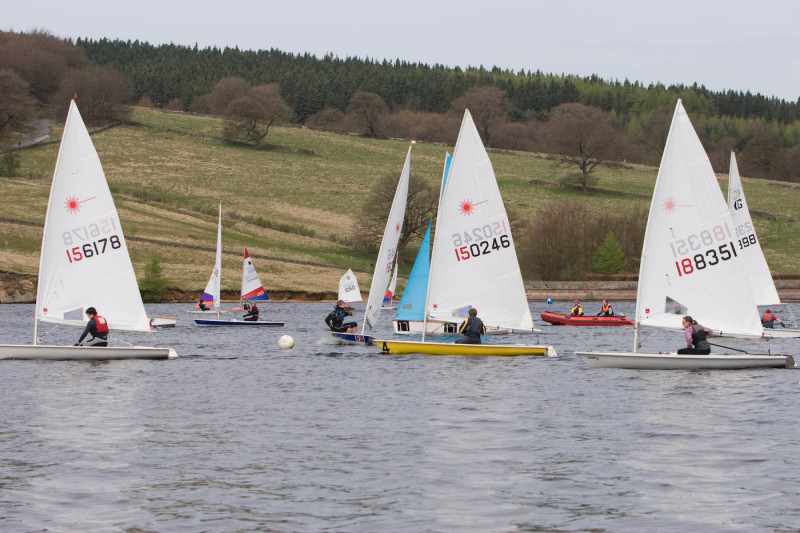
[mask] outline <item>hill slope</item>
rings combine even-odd
[[[165,274],[178,289],[201,291],[213,265],[217,203],[223,200],[223,289],[239,291],[242,247],[248,247],[268,290],[315,292],[334,291],[345,268],[370,270],[374,257],[352,251],[353,220],[375,178],[391,172],[399,174],[409,142],[401,140],[380,140],[294,128],[271,128],[266,149],[224,145],[218,138],[222,127],[218,119],[136,108],[131,119],[138,125],[124,125],[105,130],[92,136],[116,201],[136,271],[141,275],[144,264],[153,251],[162,258]],[[598,186],[606,191],[584,197],[557,184],[573,170],[545,156],[529,153],[490,153],[506,204],[524,219],[544,208],[548,200],[568,197],[587,202],[592,209],[629,212],[639,205],[647,209],[657,170],[652,167],[617,165],[598,169]],[[58,145],[22,150],[22,172],[30,178],[2,178],[6,206],[0,224],[0,243],[5,243],[1,270],[36,275],[41,232]],[[798,274],[800,230],[794,224],[800,204],[800,188],[757,180],[744,181],[750,208],[776,217],[754,217],[772,272],[787,275]],[[412,171],[438,184],[445,152],[453,147],[417,142],[412,152]],[[359,274],[363,290],[369,285],[369,274]],[[52,134],[60,137],[60,126]]]

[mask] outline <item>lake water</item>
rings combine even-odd
[[[193,327],[186,305],[151,305],[149,313],[179,317],[179,327],[159,333],[159,344],[176,348],[181,358],[169,361],[71,362],[1,361],[0,376],[3,403],[0,418],[0,530],[64,532],[429,531],[751,532],[800,530],[800,476],[798,408],[799,373],[793,370],[700,371],[644,371],[586,368],[572,352],[581,349],[631,349],[633,328],[544,327],[538,317],[541,311],[567,312],[569,303],[530,303],[542,335],[515,336],[514,341],[552,344],[559,357],[475,358],[380,355],[375,349],[328,344],[322,320],[332,304],[270,303],[261,307],[265,318],[286,320],[286,328],[260,330]],[[30,343],[33,305],[1,305],[2,343]],[[683,346],[681,332],[646,333],[648,350],[668,350]],[[74,343],[80,331],[47,327],[47,342]],[[773,340],[770,349],[800,358],[800,340]],[[764,352],[765,342],[719,339],[719,343]],[[290,333],[297,342],[293,350],[278,350],[277,338]],[[389,334],[391,313],[383,312],[380,331]],[[633,315],[633,303],[617,303],[617,310]],[[585,303],[586,312],[597,312],[599,304]]]

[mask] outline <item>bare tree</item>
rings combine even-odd
[[[208,108],[212,114],[221,115],[225,113],[229,105],[236,99],[246,95],[250,91],[251,85],[241,77],[230,77],[224,78],[217,82],[207,98],[207,102]]]
[[[364,128],[370,136],[375,136],[377,123],[380,117],[388,113],[388,107],[382,98],[378,95],[374,93],[364,92],[356,92],[351,99],[346,110],[348,114],[355,118],[357,123]]]
[[[307,118],[304,124],[310,128],[327,131],[341,131],[341,124],[344,118],[344,113],[337,109],[333,108],[326,108]]]
[[[69,72],[83,69],[85,62],[82,49],[77,47],[69,40],[55,37],[44,30],[35,29],[28,33],[0,32],[0,65],[14,71],[29,84],[30,94],[40,102],[49,103],[57,93],[62,81]]]
[[[381,177],[375,182],[366,199],[361,210],[356,219],[354,232],[358,237],[358,244],[360,248],[371,251],[377,249],[380,244],[386,222],[393,200],[399,177],[398,173],[390,173]],[[419,175],[412,173],[409,178],[409,185],[407,205],[402,231],[398,246],[398,254],[402,258],[406,246],[414,238],[423,238],[429,221],[435,217],[438,200],[439,189],[427,180]]]
[[[104,124],[113,121],[126,120],[130,109],[126,106],[132,98],[132,91],[127,82],[120,73],[111,67],[103,66],[91,66],[83,70],[70,73],[63,82],[57,97],[62,116],[66,116],[69,101],[74,95],[78,96],[78,103],[82,117],[86,123],[94,125]]]
[[[8,69],[0,69],[0,92],[3,96],[0,100],[0,137],[6,137],[10,131],[18,130],[34,115],[35,99],[29,95],[29,86],[19,75]]]
[[[281,96],[279,86],[273,83],[254,87],[245,95],[234,99],[225,110],[225,122],[223,134],[224,138],[229,141],[236,140],[259,145],[268,133],[269,129],[274,123],[288,119],[291,115],[291,110]]]
[[[580,169],[581,175],[581,188],[583,193],[587,192],[590,174],[611,156],[615,147],[615,132],[605,116],[600,109],[576,103],[567,103],[555,107],[551,114],[548,127],[549,133],[549,144],[554,152],[560,154],[561,163],[576,165]]]
[[[669,131],[673,113],[674,113],[674,106],[663,106],[651,110],[649,114],[642,119],[641,124],[641,129],[633,135],[633,141],[648,148],[654,155],[650,162],[658,163],[663,153]]]
[[[758,132],[750,139],[744,147],[739,160],[743,174],[753,177],[767,179],[786,180],[789,166],[786,152],[779,136],[770,132]]]
[[[471,114],[486,146],[493,146],[490,142],[490,127],[493,123],[504,121],[511,104],[505,92],[495,86],[477,86],[470,89],[452,102],[451,108],[461,115],[465,109],[469,109]]]

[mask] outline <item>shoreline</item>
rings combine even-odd
[[[549,297],[554,301],[569,301],[576,299],[591,301],[606,299],[610,301],[635,301],[637,293],[637,281],[633,279],[619,280],[555,281],[526,281],[525,285],[527,301],[546,301]],[[36,295],[36,276],[0,271],[0,303],[34,303]],[[337,298],[336,291],[316,292],[269,290],[270,301],[281,302],[335,302]],[[778,279],[773,280],[783,303],[800,302],[800,278]],[[194,303],[201,290],[186,290],[175,288],[168,288],[162,301],[145,303]],[[222,302],[231,303],[240,301],[238,291],[222,290]]]

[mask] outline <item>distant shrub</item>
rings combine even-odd
[[[144,268],[144,275],[139,281],[139,288],[143,300],[149,302],[159,302],[163,300],[165,291],[169,281],[163,274],[163,268],[159,257],[153,253]]]
[[[626,268],[625,254],[619,242],[614,235],[613,231],[608,230],[603,242],[597,249],[592,258],[592,269],[594,273],[609,274],[615,274]]]
[[[15,177],[19,175],[19,170],[21,166],[21,157],[18,151],[4,153],[0,158],[0,173],[6,177]]]
[[[582,280],[593,268],[593,255],[602,246],[611,230],[622,254],[622,267],[618,270],[634,270],[637,266],[641,251],[647,215],[639,208],[631,214],[623,214],[592,211],[581,200],[562,200],[551,201],[531,220],[525,232],[518,241],[520,264],[524,275],[529,279],[556,280]]]

